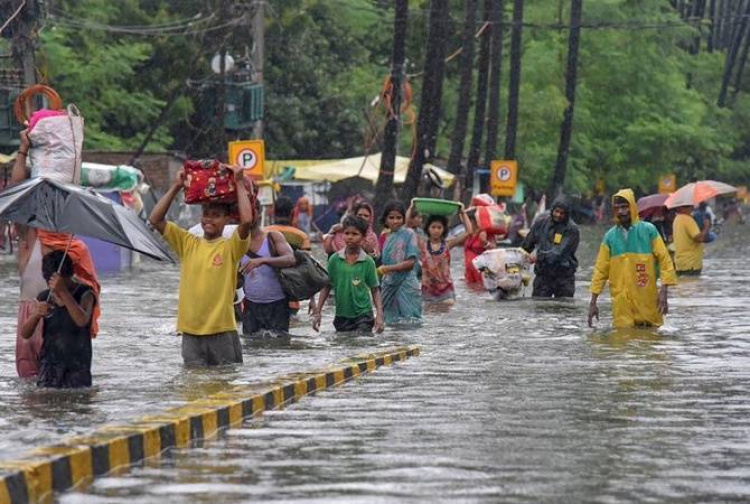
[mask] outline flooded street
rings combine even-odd
[[[499,303],[467,290],[458,280],[458,304],[448,311],[427,310],[424,328],[410,331],[387,330],[383,338],[352,338],[334,335],[329,310],[318,335],[305,325],[295,329],[291,348],[246,348],[244,366],[191,372],[182,368],[178,339],[172,335],[176,308],[177,270],[150,263],[129,274],[104,279],[102,330],[94,345],[94,391],[84,393],[41,392],[15,378],[14,345],[17,285],[12,262],[3,262],[0,356],[0,452],[2,460],[107,422],[120,422],[172,407],[219,390],[228,383],[246,383],[328,364],[362,351],[399,344],[422,344],[421,355],[258,418],[201,447],[173,451],[170,456],[125,474],[98,479],[84,492],[69,492],[58,497],[63,503],[322,502],[744,502],[750,501],[750,278],[748,226],[728,227],[716,243],[709,245],[702,278],[683,280],[670,291],[670,314],[662,330],[610,331],[609,298],[600,299],[601,321],[594,331],[586,326],[591,268],[604,228],[583,228],[576,298],[568,302],[523,300]],[[454,278],[462,278],[462,256],[457,252],[453,262]]]

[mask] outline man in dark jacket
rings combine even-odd
[[[571,205],[565,197],[560,196],[553,202],[550,212],[538,218],[522,244],[522,248],[530,253],[536,248],[537,254],[535,270],[536,275],[533,286],[533,297],[573,297],[575,288],[575,274],[578,264],[575,254],[578,247],[580,238],[578,226],[571,220]]]

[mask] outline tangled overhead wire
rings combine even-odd
[[[49,16],[50,24],[60,27],[101,31],[126,35],[150,37],[159,36],[183,36],[210,32],[240,25],[246,22],[244,18],[238,18],[216,25],[210,23],[218,18],[215,13],[204,15],[200,13],[190,18],[185,18],[160,24],[140,25],[113,25],[102,23],[89,19],[73,17],[64,12],[52,9]]]

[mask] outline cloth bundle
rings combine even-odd
[[[44,109],[34,112],[30,118],[28,135],[31,145],[28,155],[32,176],[41,176],[67,183],[80,184],[83,142],[84,138],[84,121],[77,108],[71,104],[66,111],[55,111]]]
[[[236,188],[233,171],[229,166],[216,160],[188,160],[182,165],[185,172],[185,203],[190,204],[200,204],[212,202],[232,204],[237,202]],[[256,192],[254,182],[250,177],[244,176],[244,182],[245,186],[253,202]]]
[[[476,207],[476,220],[479,228],[482,230],[492,234],[503,236],[507,234],[509,222],[510,219],[504,211],[504,206],[493,205],[491,206],[480,206]]]

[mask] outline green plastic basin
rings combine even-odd
[[[461,204],[457,202],[442,199],[424,198],[413,198],[414,206],[419,213],[427,215],[441,215],[448,216],[456,214],[461,209]]]

